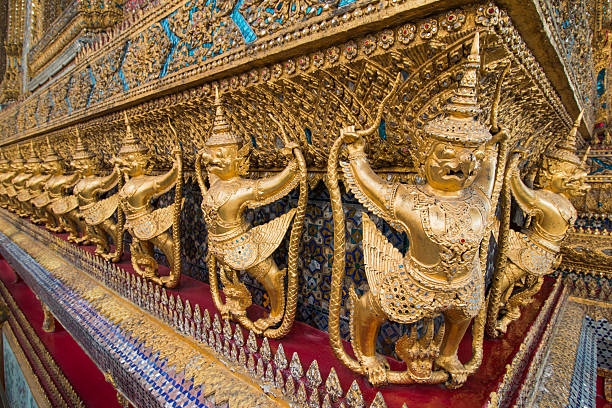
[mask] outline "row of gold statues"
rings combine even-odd
[[[365,137],[377,131],[385,103],[400,89],[400,77],[379,108],[376,122],[369,129],[344,128],[329,153],[327,174],[334,220],[334,250],[329,315],[329,339],[338,358],[353,371],[367,376],[372,385],[423,383],[444,383],[449,387],[461,387],[482,361],[482,340],[485,332],[491,337],[501,336],[541,286],[543,277],[559,263],[559,244],[577,216],[569,197],[586,193],[584,162],[576,156],[576,135],[580,117],[566,140],[544,153],[536,189],[522,181],[519,169],[529,143],[508,152],[509,131],[496,124],[501,83],[499,79],[488,129],[478,120],[477,75],[480,65],[479,36],[476,32],[463,77],[443,112],[414,135],[415,165],[419,173],[413,184],[386,182],[370,167],[365,149]],[[203,198],[201,205],[208,231],[208,263],[212,297],[221,314],[266,337],[279,338],[288,333],[295,317],[298,286],[297,260],[307,197],[306,164],[299,145],[286,132],[287,124],[270,114],[283,135],[288,165],[274,177],[247,179],[249,145],[233,132],[217,90],[213,128],[195,162],[196,176]],[[125,230],[131,235],[130,253],[135,272],[165,287],[177,287],[181,271],[180,225],[183,170],[181,150],[178,146],[171,152],[175,165],[163,175],[150,175],[148,150],[133,133],[125,116],[126,136],[109,175],[99,175],[94,155],[88,151],[79,136],[71,163],[77,171],[68,174],[63,160],[49,144],[46,158],[39,158],[32,145],[29,159],[25,161],[19,148],[12,161],[0,157],[0,205],[55,232],[65,231],[72,242],[97,244],[96,254],[116,263],[122,256]],[[339,185],[340,171],[345,185],[368,210],[408,236],[411,247],[404,255],[383,236],[366,212],[362,212],[363,248],[369,290],[359,296],[349,287],[352,355],[344,350],[339,327],[345,271],[345,220]],[[419,339],[415,329],[396,343],[396,354],[407,364],[404,371],[391,371],[385,358],[374,352],[379,329],[386,320],[407,324],[423,320],[426,331]],[[245,210],[274,202],[299,187],[297,207],[265,224],[253,228],[245,221]],[[270,301],[270,314],[252,322],[245,312],[252,302],[250,293],[238,273],[246,272],[263,285]],[[484,270],[491,232],[498,241],[496,268],[490,292],[485,298]],[[509,228],[511,195],[529,218],[522,232]],[[472,359],[464,364],[457,357],[458,348],[472,320]],[[287,269],[280,269],[271,256],[290,230]],[[174,189],[174,204],[154,210],[150,200]],[[167,259],[170,271],[163,275],[153,253],[156,246]],[[434,318],[443,314],[443,324],[435,331]],[[502,203],[499,220],[494,216],[500,198]],[[340,161],[342,147],[346,146],[346,161]]]

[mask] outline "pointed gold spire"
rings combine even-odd
[[[126,111],[123,112],[124,117],[124,121],[126,128],[126,134],[122,145],[119,151],[119,155],[127,155],[131,153],[142,153],[147,151],[147,148],[141,144],[140,140],[136,137],[132,131],[127,115]]]
[[[55,150],[52,146],[48,137],[48,135],[46,139],[47,145],[47,149],[48,147],[47,153],[44,159],[44,162],[53,162],[62,160],[62,158]]]
[[[21,150],[21,146],[17,146],[15,157],[12,161],[12,164],[23,164],[25,163],[25,159],[24,158]]]
[[[35,150],[32,139],[30,142],[30,155],[27,161],[27,163],[33,164],[40,163],[41,163],[41,160],[38,154]]]
[[[584,110],[582,110],[575,121],[566,139],[561,141],[555,145],[550,147],[546,153],[546,156],[550,159],[558,161],[571,163],[581,167],[582,161],[576,154],[577,147],[576,140],[578,129],[582,120]]]
[[[86,146],[83,142],[78,128],[76,128],[77,138],[73,159],[75,160],[86,159],[95,157],[96,156],[92,153],[88,151]]]
[[[224,105],[219,93],[218,86],[215,89],[215,99],[214,103],[215,111],[215,115],[212,128],[211,133],[206,142],[206,146],[216,146],[236,144],[240,144],[241,142],[240,138],[232,133],[230,125],[226,115]]]
[[[475,32],[470,54],[465,65],[465,71],[450,101],[444,108],[444,112],[426,124],[424,129],[426,134],[424,144],[430,144],[432,138],[444,141],[449,141],[465,145],[477,146],[491,139],[491,134],[477,118],[480,113],[477,97],[477,76],[480,65],[479,33]]]

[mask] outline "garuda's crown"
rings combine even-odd
[[[127,155],[131,153],[142,153],[147,151],[146,147],[142,145],[138,137],[133,134],[126,112],[124,110],[124,120],[126,127],[126,135],[123,142],[122,146],[119,151],[119,155]]]
[[[30,164],[34,164],[41,163],[41,160],[34,148],[33,141],[31,141],[30,144],[30,155],[26,163]]]
[[[242,143],[240,137],[232,133],[230,124],[225,113],[225,108],[223,102],[220,98],[218,88],[216,88],[215,100],[214,104],[215,108],[215,116],[211,133],[206,142],[206,146],[216,146],[238,144]]]
[[[20,145],[19,147],[18,145],[16,151],[15,155],[16,157],[10,162],[13,164],[25,164],[26,161],[25,160],[22,153]]]
[[[545,155],[549,160],[560,162],[565,162],[573,164],[577,166],[581,166],[586,158],[586,154],[582,161],[576,154],[576,139],[578,128],[581,122],[583,114],[582,110],[574,123],[574,124],[567,138],[548,148]]]
[[[10,162],[7,158],[4,151],[0,151],[0,165],[6,165],[10,163]]]
[[[47,154],[45,157],[44,162],[53,162],[60,161],[63,159],[62,158],[51,145],[49,140],[47,136],[46,142],[47,140],[47,145],[48,149]]]
[[[95,157],[95,154],[92,153],[88,151],[86,146],[83,142],[81,137],[79,129],[78,128],[76,129],[77,135],[77,142],[75,147],[75,151],[73,157],[74,160],[86,159]]]
[[[489,140],[492,136],[486,127],[478,121],[477,116],[481,113],[476,96],[477,88],[477,72],[480,66],[479,41],[479,34],[477,31],[474,37],[470,54],[465,65],[465,72],[449,103],[444,108],[444,113],[435,118],[426,124],[424,130],[427,138],[432,138],[444,141],[448,141],[470,146],[477,146]]]

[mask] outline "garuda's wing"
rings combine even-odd
[[[94,226],[99,224],[110,218],[115,212],[118,206],[119,202],[119,192],[107,198],[96,202],[92,206],[81,210],[81,214],[88,225]]]
[[[278,247],[282,241],[296,212],[295,208],[265,224],[254,227],[250,231],[253,241],[258,247],[258,258],[257,262],[261,261],[269,257]]]
[[[393,246],[364,212],[362,216],[363,242],[362,240],[366,273],[367,279],[371,290],[374,295],[378,296],[380,289],[384,283],[385,276],[395,274],[401,274],[405,267],[403,264],[403,256],[399,250]]]
[[[126,221],[126,226],[133,234],[137,238],[143,241],[149,240],[158,236],[169,229],[173,223],[173,215],[175,207],[174,203],[171,205],[161,208],[155,210],[150,213],[136,219]],[[184,198],[181,204],[181,208],[184,202]]]
[[[343,171],[345,183],[347,187],[362,205],[379,217],[383,219],[398,231],[402,230],[400,226],[391,214],[390,209],[381,207],[367,196],[356,181],[352,173],[349,163],[345,162],[340,162]],[[397,186],[393,187],[397,189]]]

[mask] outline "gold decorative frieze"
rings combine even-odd
[[[184,83],[220,77],[218,84],[232,110],[230,118],[242,132],[255,140],[254,168],[265,168],[278,161],[278,154],[271,149],[279,135],[262,137],[271,132],[265,116],[258,114],[274,106],[301,129],[302,143],[309,145],[305,155],[308,163],[323,164],[330,136],[349,123],[365,123],[399,71],[407,82],[400,92],[405,101],[397,110],[386,112],[383,136],[376,141],[376,166],[410,166],[406,130],[423,123],[424,117],[435,116],[440,103],[459,81],[466,50],[462,40],[476,28],[487,31],[483,39],[482,103],[486,114],[496,72],[511,59],[515,62],[503,90],[523,102],[514,106],[504,97],[499,116],[508,123],[524,120],[516,129],[525,134],[534,133],[548,122],[570,126],[570,120],[559,98],[505,13],[494,5],[471,6],[450,13],[446,12],[400,24],[343,42],[326,45],[325,32],[340,27],[348,29],[376,17],[383,19],[410,7],[407,3],[399,3],[380,10],[351,2],[343,19],[326,10],[311,18],[318,25],[283,35],[268,33],[249,43],[242,42],[218,55],[201,56],[203,61],[195,60],[186,44],[196,40],[189,37],[191,20],[180,20],[181,8],[169,19],[163,18],[169,6],[157,8],[141,20],[139,31],[132,27],[103,38],[80,58],[76,66],[51,85],[36,92],[11,112],[3,112],[2,128],[6,144],[79,121],[85,121],[84,137],[97,132],[114,137],[121,115],[105,113],[119,105],[141,101]],[[176,117],[189,167],[193,162],[194,142],[210,129],[213,81],[202,86],[145,102],[129,109],[135,131],[142,126],[147,133],[161,131],[163,119],[151,130],[145,130],[156,122],[151,114]],[[274,54],[277,63],[243,69],[250,61],[271,59]],[[298,45],[314,37],[316,51],[304,52]],[[283,59],[277,50],[295,48],[294,57]],[[187,38],[168,37],[167,30],[179,32],[184,28]],[[162,136],[157,143],[158,151],[165,151],[168,145]],[[56,130],[49,136],[65,134],[68,130]],[[150,29],[147,24],[151,21],[163,21]],[[221,76],[234,71],[243,71],[235,76]],[[160,154],[160,161],[169,164]],[[115,146],[113,142],[98,142]]]

